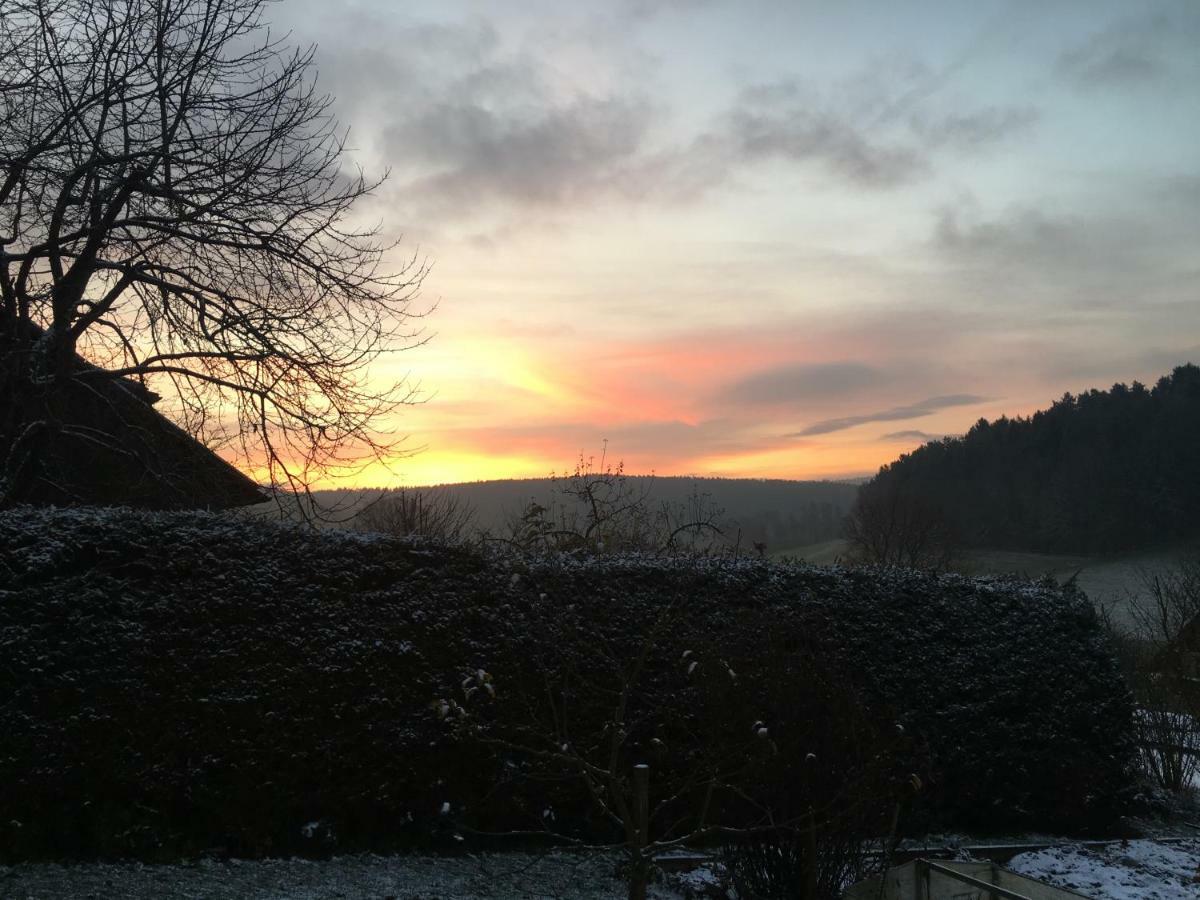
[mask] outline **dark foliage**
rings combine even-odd
[[[1070,395],[1028,418],[981,420],[963,437],[932,442],[882,468],[871,485],[889,485],[940,510],[952,531],[970,546],[1050,552],[1103,553],[1144,548],[1197,534],[1200,529],[1200,452],[1200,367],[1183,365],[1149,389],[1137,383]]]
[[[770,811],[770,827],[731,836],[724,844],[722,856],[738,896],[760,898],[805,898],[807,887],[821,900],[841,898],[843,889],[880,869],[882,860],[872,854],[881,837],[890,833],[902,812],[909,813],[929,768],[920,745],[858,694],[853,676],[794,638],[772,642],[758,682],[753,687],[751,705],[782,726],[770,731],[774,751],[756,762],[746,788],[761,807]]]
[[[957,541],[944,516],[934,504],[892,479],[879,478],[863,486],[845,523],[845,536],[852,560],[878,565],[945,571],[953,561],[957,551]]]
[[[904,572],[783,567],[756,561],[522,560],[369,536],[245,523],[205,514],[22,508],[0,514],[0,851],[8,857],[195,853],[216,847],[235,853],[314,852],[397,846],[466,826],[481,830],[522,828],[543,818],[542,797],[517,791],[519,761],[448,724],[438,700],[464,705],[484,728],[499,727],[545,690],[546,662],[562,655],[585,660],[596,646],[636,646],[666,603],[685,611],[649,664],[648,681],[679,664],[682,650],[720,644],[724,662],[740,673],[760,671],[767,641],[802,641],[842,670],[859,674],[863,689],[928,746],[934,778],[925,796],[942,823],[988,827],[1103,828],[1117,810],[1131,760],[1129,699],[1086,598],[1067,588]],[[562,830],[589,831],[582,802],[572,811],[568,785],[552,786]],[[468,676],[478,680],[488,673],[497,701],[465,697]],[[579,708],[580,721],[608,714],[605,708]],[[696,751],[683,741],[670,750],[677,758]]]

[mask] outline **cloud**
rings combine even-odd
[[[634,47],[596,47],[586,72],[575,72],[556,53],[569,60],[584,37],[577,33],[554,33],[555,53],[535,43],[546,35],[516,34],[485,18],[474,17],[455,22],[428,23],[389,14],[382,9],[362,6],[337,18],[292,11],[290,22],[313,37],[320,28],[320,88],[332,94],[338,119],[352,125],[351,145],[368,168],[389,167],[391,175],[380,198],[398,217],[429,227],[474,220],[494,211],[524,215],[545,208],[567,208],[608,196],[637,196],[652,152],[647,143],[651,126],[668,113],[652,100]],[[552,20],[546,28],[571,27]]]
[[[622,0],[617,5],[618,12],[631,22],[638,23],[651,20],[663,14],[692,12],[712,6],[715,0]]]
[[[931,415],[939,410],[950,407],[972,405],[986,401],[987,398],[970,394],[955,394],[930,398],[911,405],[896,407],[878,412],[825,420],[813,424],[787,437],[807,437],[835,432],[873,422],[904,420]]]
[[[322,36],[321,86],[337,97],[337,114],[354,125],[355,142],[393,173],[380,198],[400,219],[434,231],[447,224],[477,222],[477,234],[508,233],[517,224],[599,203],[678,205],[738,183],[744,173],[773,162],[824,171],[843,184],[870,190],[887,190],[929,177],[941,153],[978,153],[1033,125],[1038,115],[1029,107],[960,108],[933,113],[914,107],[881,123],[878,114],[928,80],[929,70],[915,61],[864,66],[843,82],[818,87],[794,78],[746,86],[728,107],[691,132],[671,131],[672,110],[658,93],[653,64],[645,62],[628,33],[589,40],[577,24],[553,33],[564,59],[587,58],[587,77],[573,76],[571,65],[510,34],[484,18],[437,24],[406,20],[360,9],[345,20],[329,20]],[[617,12],[637,18],[700,8],[698,0],[630,0]],[[295,24],[314,27],[302,17]]]
[[[668,419],[614,424],[579,421],[556,421],[549,427],[542,423],[534,425],[501,425],[485,428],[464,428],[442,431],[443,439],[497,456],[526,452],[565,465],[582,453],[586,456],[598,453],[606,446],[611,459],[638,461],[664,459],[677,465],[714,455],[733,455],[758,452],[778,446],[781,439],[745,431],[736,421],[712,419],[694,423]],[[647,470],[653,466],[641,466]]]
[[[871,140],[850,122],[833,111],[797,107],[773,113],[761,110],[742,108],[729,112],[728,130],[737,153],[742,159],[752,161],[775,158],[798,162],[813,162],[822,165],[832,173],[856,185],[874,188],[889,188],[912,181],[926,172],[928,163],[917,148],[898,143]]]
[[[851,394],[883,384],[887,380],[885,374],[879,370],[857,362],[835,362],[816,364],[791,364],[775,367],[749,375],[727,386],[719,392],[719,400],[739,404],[769,405],[793,403],[818,398]]]
[[[901,119],[894,115],[916,84],[923,85],[931,78],[927,67],[911,60],[908,64],[868,65],[845,81],[822,90],[793,78],[750,85],[741,90],[733,106],[717,119],[711,130],[689,148],[688,154],[724,154],[723,167],[729,174],[743,166],[774,160],[820,167],[849,185],[884,191],[923,179],[933,173],[939,153],[972,154],[982,152],[1034,126],[1040,115],[1033,106],[989,106],[977,109],[914,110]]]
[[[1089,229],[1083,219],[1049,215],[1036,208],[1011,209],[990,220],[982,218],[977,207],[971,203],[958,208],[944,208],[938,212],[935,228],[935,242],[941,249],[961,258],[1007,264],[1070,259],[1070,265],[1086,261]]]
[[[1127,383],[1140,379],[1152,382],[1172,371],[1175,367],[1189,362],[1200,363],[1200,345],[1191,343],[1184,335],[1194,334],[1194,323],[1179,322],[1178,334],[1182,340],[1178,345],[1151,346],[1138,350],[1125,350],[1098,354],[1090,347],[1061,347],[1056,355],[1046,360],[1040,368],[1045,377],[1060,383],[1069,379],[1079,385],[1075,390],[1085,387],[1101,387],[1118,381]]]
[[[880,441],[911,442],[918,441],[916,442],[927,443],[933,441],[940,441],[945,435],[927,433],[919,430],[900,430],[902,431],[891,432],[880,436]]]
[[[1182,197],[1177,202],[1074,213],[1022,205],[986,215],[972,199],[940,210],[936,214],[932,238],[933,250],[958,272],[950,273],[962,280],[965,295],[981,300],[1041,305],[1047,297],[1055,297],[1058,314],[1083,307],[1148,308],[1157,303],[1191,302],[1197,271],[1192,250],[1199,232],[1194,208]],[[1148,179],[1140,189],[1148,194],[1161,188],[1161,180]],[[1124,194],[1135,193],[1126,184]]]
[[[503,200],[526,206],[567,205],[589,199],[614,187],[623,175],[623,168],[640,152],[651,117],[651,107],[645,100],[578,96],[559,104],[550,104],[534,109],[493,109],[468,97],[434,104],[412,117],[385,129],[383,139],[392,151],[433,170],[404,185],[404,191],[436,200],[450,209],[470,209],[488,201]]]
[[[1058,73],[1076,86],[1088,90],[1134,85],[1158,79],[1167,73],[1169,66],[1161,54],[1161,45],[1169,33],[1169,21],[1165,16],[1158,15],[1150,17],[1120,21],[1096,33],[1086,41],[1061,53],[1055,65]]]
[[[939,117],[917,114],[912,115],[909,120],[913,132],[919,136],[929,148],[946,147],[965,152],[981,150],[1028,130],[1040,119],[1040,112],[1032,106],[993,106],[967,112],[955,112]]]

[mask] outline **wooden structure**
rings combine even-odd
[[[155,509],[220,509],[261,503],[268,498],[256,483],[153,408],[160,397],[138,380],[110,376],[76,355],[75,377],[36,388],[27,383],[7,384],[0,381],[0,464],[1,498],[9,505],[20,503],[36,505],[117,505]],[[41,331],[30,325],[35,337]]]
[[[887,870],[881,892],[879,877],[868,879],[849,888],[843,896],[845,900],[961,900],[1080,900],[1084,895],[1019,875],[992,862],[982,861],[961,862],[920,859]]]

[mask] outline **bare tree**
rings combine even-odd
[[[443,491],[403,488],[383,494],[355,517],[355,525],[359,530],[384,533],[401,537],[421,537],[447,543],[459,543],[470,535],[475,512],[474,507],[462,498]]]
[[[683,503],[653,502],[651,482],[637,481],[625,474],[623,463],[609,464],[605,447],[598,461],[581,455],[572,473],[553,477],[553,494],[549,507],[533,501],[508,522],[505,543],[523,550],[601,553],[648,553],[674,556],[709,554],[721,548],[724,536],[723,511],[714,504],[710,496],[695,489]]]
[[[852,555],[861,561],[874,564],[941,571],[949,567],[957,553],[957,545],[952,531],[941,512],[928,502],[897,484],[894,479],[871,481],[863,485],[845,524],[845,533]]]
[[[7,459],[0,501],[13,495],[17,470],[42,441],[86,439],[122,451],[110,433],[73,434],[57,427],[54,397],[70,386],[102,396],[100,382],[139,382],[173,399],[171,414],[186,429],[279,487],[305,491],[315,476],[387,453],[394,443],[379,430],[380,417],[412,398],[408,385],[368,383],[365,367],[380,354],[409,347],[419,340],[411,304],[427,267],[412,257],[391,271],[378,227],[355,224],[352,208],[378,185],[347,166],[345,139],[313,81],[313,49],[291,49],[271,34],[262,18],[267,0],[6,0],[0,14],[0,395],[15,398],[0,414],[0,451]]]
[[[1133,634],[1119,634],[1108,615],[1108,626],[1126,657],[1126,666],[1138,705],[1135,723],[1139,739],[1139,755],[1144,771],[1162,788],[1180,793],[1200,774],[1200,556],[1189,556],[1159,571],[1141,571],[1141,590],[1126,597]]]

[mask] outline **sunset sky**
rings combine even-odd
[[[391,423],[420,454],[361,476],[363,482],[416,484],[547,474],[603,447],[637,473],[806,478],[862,476],[932,436],[962,432],[979,418],[1030,412],[1065,392],[1157,377],[1200,352],[1200,2],[787,2],[780,0],[607,0],[603,2],[422,2],[285,0],[270,15],[300,43],[317,42],[321,87],[337,95],[337,114],[350,128],[355,163],[392,175],[364,213],[434,264],[416,308],[433,303],[426,345],[379,362],[372,378],[413,377],[428,399]]]

